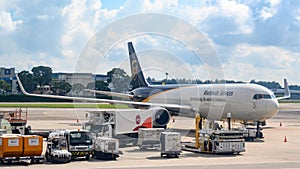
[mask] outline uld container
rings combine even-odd
[[[23,137],[19,135],[7,134],[3,134],[5,135],[0,136],[0,158],[13,157],[21,157],[23,154]]]
[[[42,136],[32,135],[23,135],[23,141],[24,145],[23,150],[23,156],[41,156],[43,149],[43,138]]]

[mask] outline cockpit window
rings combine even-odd
[[[254,99],[258,100],[259,99],[271,99],[275,97],[276,96],[272,96],[268,94],[255,94],[253,98]]]

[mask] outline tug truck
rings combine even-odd
[[[45,155],[46,159],[48,162],[57,163],[67,163],[71,161],[71,155],[72,155],[67,149],[67,143],[66,138],[65,131],[58,130],[50,133],[47,139],[47,147]]]
[[[19,162],[17,161],[26,160],[31,160],[31,163],[39,163],[43,161],[44,157],[43,155],[42,157],[43,145],[43,139],[41,136],[31,135],[24,136],[20,135],[12,134],[5,134],[1,136],[0,137],[0,157],[1,163],[5,163],[6,162],[10,163],[14,161]]]
[[[92,136],[90,131],[84,130],[67,130],[65,133],[67,144],[67,149],[72,155],[72,159],[74,159],[78,157],[85,157],[88,161],[90,158],[91,153],[92,155],[93,141]]]
[[[106,137],[115,138],[119,139],[121,144],[133,143],[137,143],[138,132],[139,128],[165,127],[168,123],[170,119],[169,111],[162,109],[154,108],[145,110],[141,109],[135,109],[113,110],[89,111],[87,115],[88,121],[83,125],[83,129],[91,131],[96,137]]]

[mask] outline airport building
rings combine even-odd
[[[11,87],[11,91],[8,91],[8,92],[13,94],[17,94],[17,82],[15,74],[15,68],[5,68],[1,67],[0,70],[0,80],[3,80],[7,82]]]
[[[101,81],[108,82],[106,81],[110,78],[105,75],[88,73],[63,73],[59,72],[61,73],[53,73],[52,75],[52,79],[58,81],[62,82],[66,82],[72,85],[76,84],[80,84],[84,86],[84,88],[86,88],[88,84],[97,81]],[[70,95],[78,95],[92,96],[93,94],[89,92],[85,92],[81,91],[78,93],[73,93],[73,91],[71,91],[67,94]]]
[[[106,81],[110,78],[108,76],[99,74],[85,73],[65,73],[59,72],[61,73],[53,73],[52,75],[52,79],[54,80],[66,82],[72,85],[77,83],[81,84],[86,87],[89,83],[97,81],[101,81],[108,82]]]

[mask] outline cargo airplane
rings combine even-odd
[[[129,101],[92,98],[50,95],[36,94],[27,93],[24,88],[18,76],[17,79],[21,90],[25,95],[52,98],[64,99],[82,101],[91,101],[132,105],[132,106],[153,109],[153,120],[158,126],[165,126],[169,121],[171,115],[190,117],[195,117],[195,113],[199,113],[201,117],[211,120],[222,120],[227,118],[228,113],[231,113],[231,118],[237,120],[245,122],[257,122],[258,125],[277,114],[279,107],[278,100],[289,98],[290,94],[286,78],[284,81],[284,88],[285,92],[283,97],[276,98],[271,90],[256,84],[210,84],[188,85],[149,85],[146,81],[135,51],[131,42],[129,42],[128,45],[132,75],[130,84],[131,90],[129,94],[103,91],[90,90],[86,89],[87,91],[106,95],[129,98]]]

